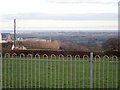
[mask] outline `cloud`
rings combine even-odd
[[[52,14],[38,13],[21,13],[17,14],[12,14],[4,15],[3,19],[13,20],[15,18],[21,20],[33,20],[31,19],[36,20],[118,20],[117,13],[94,13],[80,14]]]
[[[46,0],[47,2],[56,3],[104,3],[109,4],[118,3],[119,0]]]
[[[117,4],[100,4],[96,2],[97,3],[91,3],[88,1],[81,0],[81,2],[86,2],[84,3],[73,3],[75,4],[71,3],[48,3],[47,1],[45,2],[41,2],[41,0],[36,0],[32,1],[26,0],[11,0],[13,1],[9,0],[10,1],[5,0],[5,1],[3,0],[0,4],[0,15],[12,14],[23,13],[39,13],[54,14],[74,14],[78,13],[76,14],[85,13],[111,13],[118,12],[118,8]],[[100,2],[100,1],[101,0],[97,1]],[[66,0],[68,1],[70,0]],[[107,0],[103,0],[105,1]]]
[[[49,20],[17,20],[17,31],[32,30],[117,30],[118,25],[117,21],[66,21],[68,20],[64,21],[58,20],[57,21]],[[13,32],[13,20],[9,20],[9,21],[0,22],[0,23],[2,26],[1,28],[0,26],[0,30],[12,30]]]

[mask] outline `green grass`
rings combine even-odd
[[[74,59],[72,60],[68,59],[69,61],[64,61],[61,58],[60,62],[59,59],[56,59],[55,62],[53,58],[52,61],[49,58],[48,60],[44,59],[37,60],[33,59],[34,60],[25,59],[27,60],[22,59],[22,61],[19,57],[19,59],[13,60],[14,59],[8,60],[3,60],[2,65],[3,85],[3,87],[10,88],[32,88],[36,87],[37,88],[90,88],[90,62],[83,61],[82,59],[78,60],[77,58],[77,62],[73,62],[75,61]],[[92,73],[93,75],[93,88],[115,88],[116,86],[116,63],[112,62],[107,62],[107,60],[99,62],[92,62],[93,68],[92,67],[93,71]],[[104,69],[104,73],[103,72],[103,67]],[[65,58],[65,60],[67,59],[68,58]],[[6,63],[6,67],[5,65]],[[84,73],[83,71],[84,69]],[[104,75],[103,77],[103,73]]]

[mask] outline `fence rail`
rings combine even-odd
[[[118,57],[116,56],[112,56],[110,57],[106,55],[102,57],[101,58],[98,54],[94,57],[93,58],[93,53],[90,53],[90,56],[86,55],[83,56],[77,55],[74,57],[70,55],[64,56],[62,54],[57,56],[53,54],[50,56],[49,56],[46,54],[45,54],[41,56],[38,54],[37,53],[34,57],[32,54],[27,54],[29,55],[22,54],[18,55],[14,53],[15,54],[10,55],[9,53],[6,53],[4,57],[2,59],[2,88],[117,88],[118,86]],[[0,55],[1,57],[3,56],[1,55]]]

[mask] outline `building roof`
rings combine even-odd
[[[2,40],[6,40],[8,35],[11,33],[1,33],[2,39]]]

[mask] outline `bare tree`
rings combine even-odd
[[[103,41],[102,47],[104,51],[118,51],[119,47],[120,47],[118,42],[118,38],[111,38],[109,39],[104,42]]]

